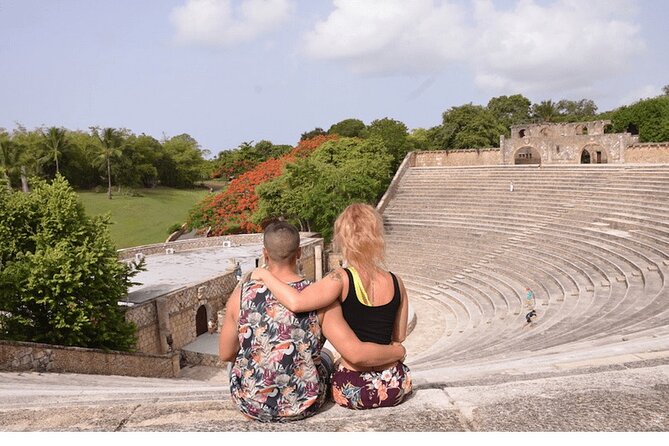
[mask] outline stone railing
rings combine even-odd
[[[414,166],[416,152],[410,152],[405,157],[395,174],[388,188],[377,205],[376,210],[382,214],[390,201],[395,196],[401,180],[405,173],[409,168]]]
[[[180,373],[179,354],[175,353],[160,355],[133,353],[76,347],[72,347],[37,343],[19,342],[0,340],[0,371],[27,371],[131,376],[169,378],[178,377]]]
[[[207,237],[145,245],[117,250],[120,261],[133,258],[139,253],[146,255],[165,254],[169,248],[174,253],[205,248],[230,245],[234,246],[262,244],[262,233],[257,233],[253,234],[245,234],[211,237]]]

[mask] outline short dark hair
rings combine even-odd
[[[263,239],[263,243],[271,260],[282,264],[294,256],[300,245],[300,237],[299,232],[295,226],[285,221],[277,221],[267,226],[264,232]]]

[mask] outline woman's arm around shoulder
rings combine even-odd
[[[263,268],[256,268],[251,277],[252,279],[262,281],[279,301],[283,305],[292,312],[297,313],[317,310],[326,307],[335,301],[341,296],[344,280],[349,281],[343,269],[339,268],[330,272],[327,276],[303,289],[301,292],[278,279],[269,271]]]

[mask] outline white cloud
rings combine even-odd
[[[435,3],[431,0],[334,0],[335,10],[323,21],[318,22],[305,37],[305,53],[312,58],[341,61],[356,72],[381,74],[429,72],[440,68],[450,61],[463,57],[465,35],[461,23],[464,17],[464,10],[459,6],[445,2]]]
[[[176,29],[176,41],[185,44],[198,44],[212,46],[227,46],[252,40],[260,36],[273,31],[290,18],[295,5],[292,0],[245,0],[235,7],[232,0],[187,0],[186,4],[173,9],[170,18]]]
[[[477,40],[473,44],[472,53],[477,85],[493,90],[522,91],[527,92],[581,88],[613,75],[627,67],[636,54],[644,48],[643,43],[638,35],[639,28],[627,19],[631,11],[631,4],[626,1],[592,1],[560,0],[543,7],[530,0],[521,0],[510,11],[498,11],[489,0],[481,0],[476,3],[474,14],[477,26]]]
[[[471,8],[447,1],[429,0],[334,0],[334,9],[326,19],[317,23],[304,37],[305,53],[312,58],[342,62],[353,71],[383,75],[406,74],[432,74],[456,63],[471,66],[477,85],[488,90],[516,92],[586,90],[600,80],[613,76],[630,65],[630,60],[645,47],[639,35],[639,28],[630,19],[634,14],[634,4],[629,0],[556,0],[548,4],[527,0],[520,0],[510,9],[499,10],[491,0],[477,0]]]

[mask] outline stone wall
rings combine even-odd
[[[203,304],[207,311],[207,318],[216,320],[218,311],[223,309],[227,300],[237,283],[234,273],[232,271],[223,275],[196,285],[171,292],[160,297],[142,304],[130,307],[126,311],[126,320],[134,322],[138,329],[138,350],[145,353],[159,354],[172,350],[177,350],[196,339],[196,326],[195,319],[198,308]],[[162,306],[164,315],[160,315]],[[171,335],[171,347],[168,339]]]
[[[29,371],[67,373],[76,373],[149,377],[170,378],[178,377],[180,373],[179,356],[176,352],[165,355],[150,355],[138,353],[129,353],[85,348],[0,340],[0,371]]]
[[[497,165],[501,164],[501,158],[500,149],[496,148],[483,148],[479,149],[472,149],[452,151],[434,151],[418,152],[415,154],[414,167],[420,167],[445,166],[466,166],[489,165]]]
[[[624,163],[627,147],[638,142],[638,137],[629,133],[606,133],[606,129],[610,126],[610,121],[597,121],[550,124],[552,123],[517,125],[511,127],[511,137],[500,136],[501,163],[506,165],[519,164],[582,164],[581,156],[585,151],[589,155],[591,164],[602,163]]]
[[[161,354],[180,349],[196,338],[196,311],[203,305],[206,309],[207,320],[219,321],[219,314],[223,311],[228,298],[238,283],[233,271],[229,271],[215,278],[171,292],[141,304],[127,307],[125,317],[136,325],[138,339],[137,350],[145,353]],[[302,255],[300,260],[301,272],[309,280],[315,280],[315,246],[323,246],[323,240],[319,238],[305,241],[302,245]],[[262,234],[252,234],[256,237],[236,238],[237,241],[243,240],[250,244],[252,240],[262,244]],[[301,233],[303,239],[316,236],[316,233]]]
[[[230,363],[231,362],[223,361],[216,355],[198,352],[188,351],[183,351],[182,356],[185,361],[188,365],[196,366],[204,366],[222,368],[227,368]]]
[[[669,142],[664,142],[662,143],[638,143],[628,146],[625,151],[625,163],[669,163]]]

